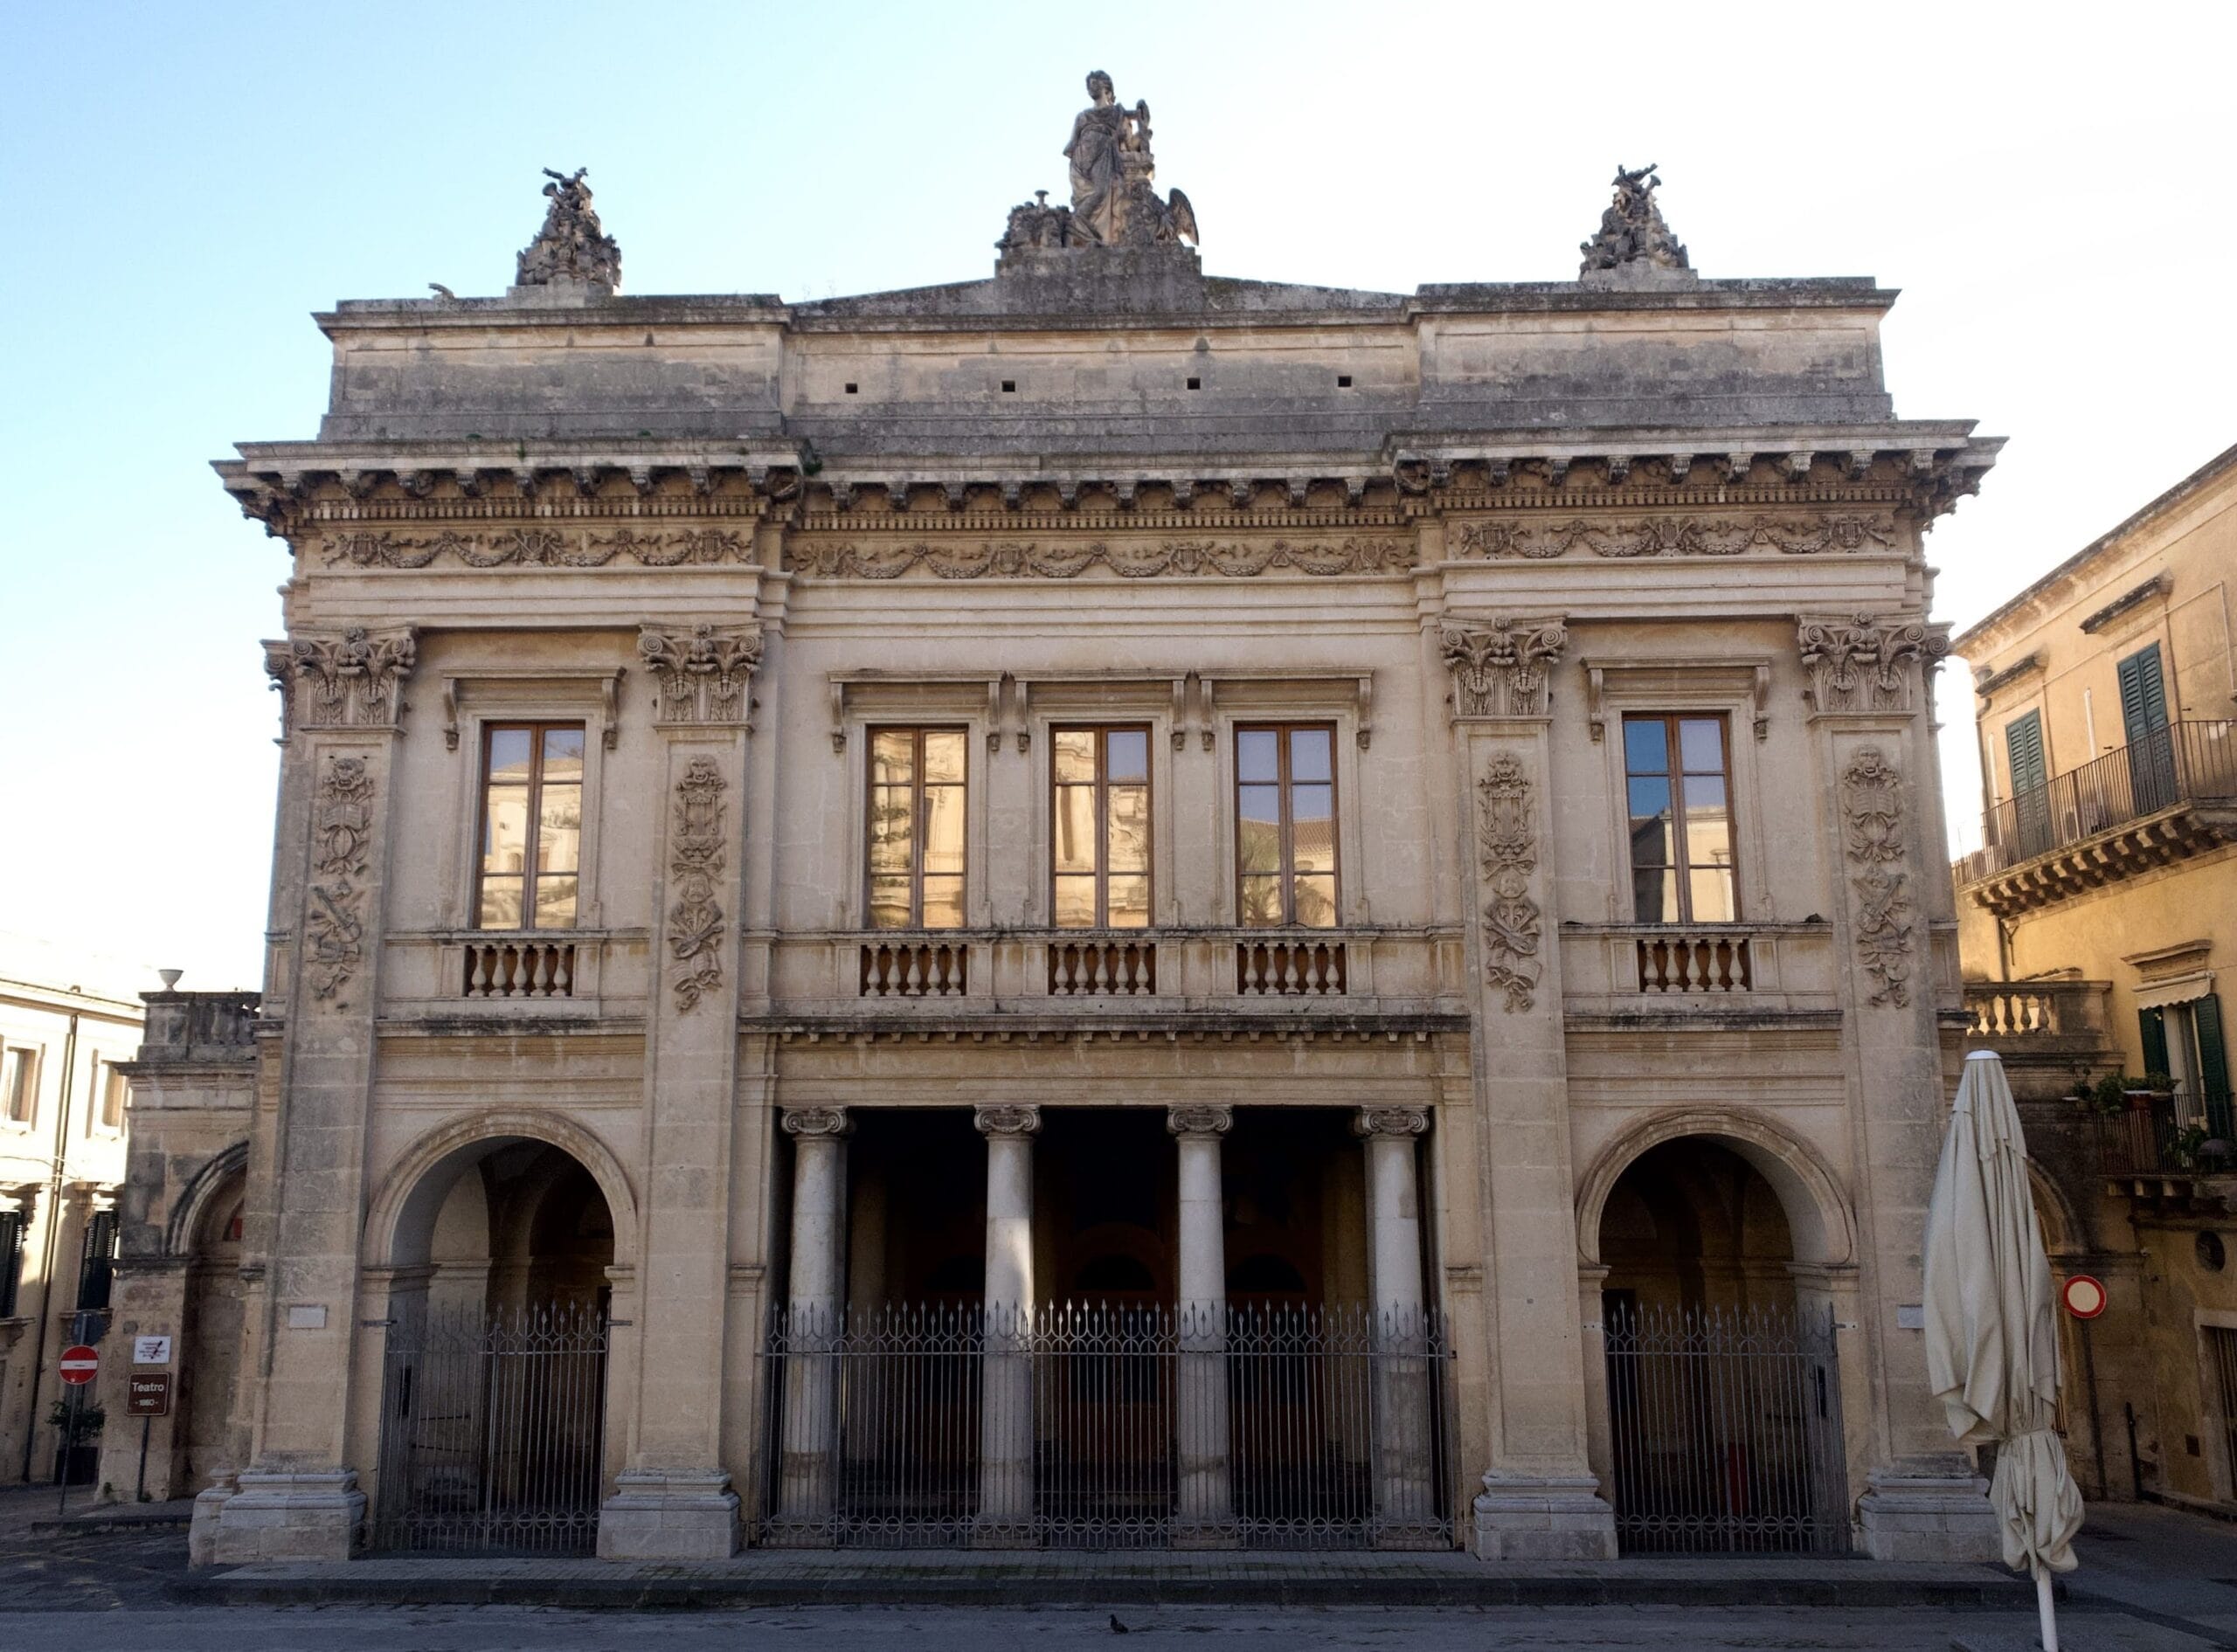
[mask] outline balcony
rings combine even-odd
[[[2227,1093],[2203,1095],[2191,1086],[2178,1086],[2170,1092],[2131,1092],[2127,1111],[2099,1116],[2099,1150],[2102,1168],[2114,1191],[2144,1197],[2164,1197],[2190,1191],[2190,1185],[2205,1179],[2237,1179],[2237,1119],[2233,1119],[2232,1096]]]
[[[2050,1102],[2071,1096],[2078,1081],[2120,1067],[2121,1054],[2109,1028],[2110,983],[2102,981],[2068,979],[2015,982],[1967,982],[1963,988],[1968,1048],[1992,1051],[2001,1058],[2016,1097],[2024,1102]]]
[[[1957,861],[1952,870],[1959,887],[2001,917],[2014,916],[2237,839],[2237,721],[2181,722],[2005,801],[1984,817],[1984,847]]]
[[[1732,1019],[1836,1011],[1838,971],[1828,923],[1820,922],[1713,923],[1685,925],[1565,923],[1562,936],[1562,983],[1570,1021],[1580,1026],[1579,1017],[1680,1017],[1705,1026]]]

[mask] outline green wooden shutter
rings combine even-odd
[[[2140,1010],[2139,1020],[2144,1074],[2166,1074],[2170,1068],[2164,1013],[2160,1008]]]
[[[2159,646],[2157,643],[2118,662],[2117,672],[2127,743],[2134,745],[2153,732],[2166,727],[2169,722]]]
[[[2230,1075],[2218,997],[2211,994],[2194,1001],[2191,1006],[2198,1046],[2199,1096],[2207,1114],[2209,1126],[2216,1136],[2227,1137],[2230,1129]]]
[[[2005,738],[2011,792],[2015,798],[2046,785],[2047,779],[2040,715],[2032,709],[2005,726]]]

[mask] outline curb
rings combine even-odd
[[[542,1578],[414,1579],[325,1575],[300,1578],[245,1578],[222,1573],[173,1580],[166,1592],[181,1603],[239,1605],[530,1605],[588,1609],[729,1609],[809,1607],[1337,1606],[1481,1607],[1737,1606],[1854,1608],[2033,1609],[2033,1586],[2023,1579],[1939,1580],[1759,1577],[1709,1579],[1489,1576],[1479,1579],[938,1577],[826,1580],[732,1578]]]

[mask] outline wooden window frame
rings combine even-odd
[[[1313,927],[1316,933],[1340,928],[1344,913],[1338,724],[1325,717],[1234,722],[1230,750],[1235,771],[1230,792],[1230,818],[1235,867],[1233,890],[1237,926],[1266,930],[1307,928],[1297,918],[1295,897],[1296,872],[1292,797],[1290,735],[1297,731],[1326,733],[1329,743],[1331,924]],[[1277,737],[1277,789],[1279,805],[1278,878],[1282,908],[1279,922],[1256,925],[1247,917],[1241,790],[1247,785],[1264,785],[1267,782],[1246,782],[1242,776],[1242,741],[1247,733],[1273,732]]]
[[[863,744],[862,915],[864,930],[883,934],[904,934],[917,931],[952,934],[969,927],[969,804],[972,739],[968,724],[948,722],[873,723],[865,726]],[[964,763],[962,781],[955,783],[962,791],[965,840],[958,892],[959,923],[928,931],[924,917],[924,888],[927,828],[925,739],[929,734],[952,734],[961,737]],[[876,746],[879,736],[901,734],[911,736],[911,801],[912,826],[912,854],[908,874],[910,902],[909,923],[891,929],[880,929],[876,922],[876,873],[870,855],[870,836],[879,783],[876,778]]]
[[[578,818],[576,867],[572,873],[551,874],[574,878],[576,892],[572,921],[564,928],[545,929],[537,923],[536,888],[541,877],[541,809],[544,788],[544,736],[550,730],[571,730],[584,736],[583,772],[576,782],[582,814],[586,815],[589,779],[590,728],[585,719],[507,719],[486,721],[480,725],[481,755],[478,775],[473,883],[469,912],[473,930],[493,933],[571,933],[579,928],[584,911],[584,824]],[[529,837],[528,852],[521,882],[521,923],[509,928],[495,929],[481,923],[483,888],[487,875],[492,747],[498,733],[524,730],[530,734],[530,762],[526,816]]]
[[[1133,936],[1156,926],[1154,847],[1156,795],[1152,754],[1154,750],[1153,730],[1146,722],[1052,724],[1049,730],[1049,918],[1052,928],[1063,928],[1067,934],[1089,934],[1101,931]],[[1140,734],[1144,741],[1143,787],[1152,840],[1144,859],[1145,924],[1114,930],[1109,922],[1110,838],[1108,738],[1114,733]],[[1090,875],[1059,871],[1056,841],[1062,792],[1089,784],[1093,793],[1096,847],[1094,923],[1088,925],[1063,926],[1058,921],[1057,891],[1064,879]],[[1057,771],[1056,743],[1059,736],[1079,733],[1093,735],[1095,778],[1091,783],[1061,781]]]
[[[1730,715],[1722,710],[1630,710],[1621,714],[1619,757],[1624,781],[1624,815],[1627,824],[1631,818],[1629,793],[1631,779],[1659,778],[1670,785],[1673,837],[1673,858],[1669,866],[1675,878],[1679,916],[1671,919],[1644,920],[1637,916],[1637,864],[1631,858],[1631,844],[1627,834],[1623,867],[1630,891],[1631,921],[1662,928],[1690,927],[1700,923],[1737,923],[1743,909],[1737,810]],[[1690,837],[1686,824],[1683,782],[1687,774],[1705,772],[1685,769],[1679,726],[1686,721],[1714,721],[1719,727],[1727,840],[1731,849],[1731,916],[1724,919],[1697,920],[1692,914]],[[1629,729],[1633,722],[1663,724],[1668,766],[1658,776],[1633,774],[1629,766]]]

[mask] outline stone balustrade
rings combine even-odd
[[[1562,985],[1572,1011],[1626,1013],[1649,1008],[1668,1013],[1689,1003],[1770,1011],[1832,1009],[1838,1004],[1839,976],[1831,924],[1818,922],[1679,925],[1568,924],[1562,930]]]

